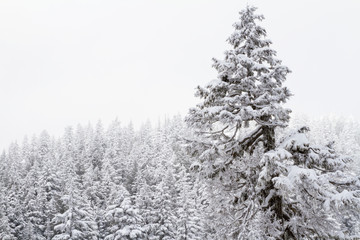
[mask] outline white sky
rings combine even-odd
[[[287,85],[295,95],[288,104],[294,111],[314,115],[324,114],[351,115],[360,118],[359,68],[360,42],[360,0],[329,1],[289,0],[256,1],[226,0],[107,0],[103,1],[79,0],[38,1],[0,0],[0,108],[2,112],[0,122],[0,149],[7,147],[10,142],[16,140],[21,143],[24,134],[40,133],[44,128],[51,134],[60,135],[66,126],[94,122],[100,119],[106,124],[117,117],[126,125],[131,119],[137,125],[149,118],[154,121],[167,115],[186,114],[187,110],[199,101],[193,97],[195,87],[216,78],[216,71],[211,68],[211,57],[222,58],[225,50],[229,48],[225,41],[233,30],[232,25],[238,18],[238,13],[248,3],[259,7],[258,12],[265,15],[265,20],[262,24],[267,30],[269,38],[274,42],[273,47],[278,52],[278,56],[293,72],[288,78]]]

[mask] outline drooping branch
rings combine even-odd
[[[257,128],[236,144],[237,145],[238,145],[240,151],[233,152],[232,154],[233,158],[243,155],[244,152],[250,149],[253,145],[258,139],[260,137],[263,135],[263,128],[262,126],[258,126]]]
[[[232,153],[233,148],[229,149],[226,153],[231,155],[231,156],[222,166],[215,169],[212,173],[208,175],[209,178],[213,178],[218,175],[221,171],[225,171],[228,166],[232,164],[234,160],[239,160],[239,158],[243,155],[245,151],[248,151],[252,147],[254,143],[258,142],[259,139],[262,135],[262,130],[263,130],[262,126],[259,126],[246,137],[244,138],[240,141],[235,144],[239,147],[239,151],[233,151]]]
[[[211,132],[198,131],[197,133],[202,134],[207,134],[212,135],[220,133],[224,133],[224,132],[229,126],[228,124],[227,126],[220,130],[219,131]]]

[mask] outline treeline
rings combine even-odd
[[[0,157],[0,239],[52,239],[56,240],[67,239],[204,239],[202,203],[199,193],[199,186],[189,172],[191,162],[177,141],[179,134],[184,131],[183,120],[178,116],[153,128],[149,122],[144,125],[136,132],[131,125],[124,127],[118,121],[114,121],[105,132],[100,121],[94,129],[91,125],[84,127],[80,125],[74,129],[68,126],[60,139],[53,138],[45,131],[30,140],[26,138],[21,145],[14,143]]]
[[[75,128],[68,127],[62,137],[58,139],[52,137],[45,131],[30,140],[25,138],[22,144],[13,143],[6,152],[2,153],[0,161],[0,240],[17,239],[104,239],[108,240],[119,239],[212,239],[218,230],[213,222],[214,215],[221,215],[221,205],[211,212],[207,212],[216,191],[207,188],[206,182],[198,179],[191,168],[193,161],[183,148],[181,139],[190,133],[184,125],[182,118],[179,116],[152,127],[149,122],[143,125],[139,130],[135,131],[131,124],[124,127],[116,120],[105,130],[100,121],[94,128],[90,125],[84,127],[79,125]],[[310,120],[304,117],[296,117],[291,124],[294,128],[306,122],[310,124],[313,131],[310,138],[319,143],[336,138],[336,148],[355,157],[360,155],[360,126],[358,122],[345,119],[330,119]],[[359,162],[354,161],[354,166],[359,166]]]

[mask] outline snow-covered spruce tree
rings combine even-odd
[[[187,170],[184,166],[179,165],[179,178],[177,184],[176,184],[178,189],[179,195],[177,200],[178,204],[177,209],[177,222],[176,224],[177,228],[176,239],[178,240],[195,239],[204,239],[203,233],[202,222],[202,215],[200,211],[199,204],[197,204],[196,186],[191,176]]]
[[[111,189],[110,203],[107,207],[105,215],[105,220],[103,224],[104,240],[127,239],[145,239],[142,227],[142,219],[132,201],[129,193],[124,186],[112,184]]]
[[[186,119],[188,125],[196,131],[196,137],[188,142],[189,150],[199,160],[192,165],[208,183],[208,195],[216,196],[207,201],[212,213],[211,217],[217,239],[324,239],[345,237],[347,233],[342,231],[336,213],[342,208],[359,207],[359,181],[343,172],[346,160],[337,155],[330,146],[323,148],[311,146],[304,135],[308,128],[303,128],[281,141],[276,141],[275,134],[276,128],[284,128],[288,124],[290,110],[281,106],[292,95],[283,84],[290,70],[275,58],[276,52],[270,48],[271,41],[266,38],[266,31],[255,22],[265,19],[262,15],[255,14],[256,7],[248,7],[240,13],[240,21],[234,24],[235,32],[227,39],[233,49],[225,52],[225,59],[222,61],[214,59],[214,67],[219,73],[217,79],[209,83],[205,88],[199,87],[195,95],[203,100],[196,107],[191,109]],[[351,214],[350,210],[345,214]]]
[[[10,211],[12,210],[9,205],[10,205],[10,201],[9,194],[7,190],[0,182],[0,210],[1,208],[0,215],[0,239],[9,240],[14,240],[16,239],[15,234],[15,232],[11,224],[9,217],[11,215]]]
[[[64,194],[61,199],[64,207],[63,211],[55,215],[54,219],[52,221],[55,223],[53,240],[63,240],[67,239],[76,240],[86,239],[93,240],[98,239],[98,232],[94,209],[91,205],[91,203],[86,194],[86,181],[85,176],[89,167],[83,159],[74,159],[73,157],[74,149],[72,145],[73,143],[72,130],[68,128],[64,137],[67,151],[63,152],[65,164],[65,172],[67,172],[67,176]]]

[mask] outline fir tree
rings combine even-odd
[[[74,239],[72,240],[89,239],[97,239],[99,234],[98,231],[98,227],[96,221],[95,210],[93,206],[92,207],[86,193],[86,182],[85,175],[87,169],[83,159],[77,159],[76,161],[71,157],[72,153],[68,153],[69,159],[67,159],[66,170],[67,174],[66,189],[61,199],[64,207],[64,211],[56,214],[53,220],[55,223],[54,231],[55,233],[52,239],[57,240]]]
[[[196,185],[194,181],[187,170],[184,166],[180,166],[179,177],[177,184],[178,192],[178,200],[177,198],[178,206],[176,207],[177,215],[177,220],[176,227],[177,225],[176,239],[182,240],[191,239],[204,239],[203,233],[202,218],[205,215],[201,215],[198,198],[196,191]]]
[[[111,193],[109,197],[109,203],[105,212],[104,224],[103,228],[104,232],[103,236],[104,240],[127,239],[144,239],[144,235],[142,227],[142,219],[138,211],[133,203],[132,203],[130,194],[128,192],[124,187],[112,184]]]
[[[193,169],[197,169],[209,184],[207,191],[215,197],[209,200],[217,238],[256,239],[304,239],[340,237],[344,236],[337,226],[336,215],[332,212],[339,209],[332,204],[351,204],[356,208],[358,204],[359,190],[355,186],[359,183],[355,178],[347,177],[343,171],[346,159],[335,154],[332,149],[311,147],[306,141],[303,132],[308,128],[302,128],[298,134],[292,135],[277,143],[275,136],[275,129],[287,127],[290,110],[281,106],[291,95],[288,89],[282,85],[290,71],[275,58],[276,52],[270,48],[271,41],[266,38],[266,31],[255,22],[265,19],[262,15],[255,14],[256,7],[248,7],[240,13],[240,21],[234,24],[235,32],[227,39],[233,49],[225,52],[225,59],[222,61],[214,59],[214,66],[218,73],[218,78],[210,83],[204,88],[199,87],[196,93],[203,101],[191,110],[186,120],[199,136],[189,141],[189,151],[199,159],[193,165]],[[337,172],[339,179],[335,182],[330,180],[334,176],[328,172]],[[328,220],[321,223],[319,216]],[[342,181],[349,185],[340,187]],[[319,211],[326,204],[325,210]],[[296,146],[290,146],[289,141]],[[300,138],[291,138],[296,135]]]

